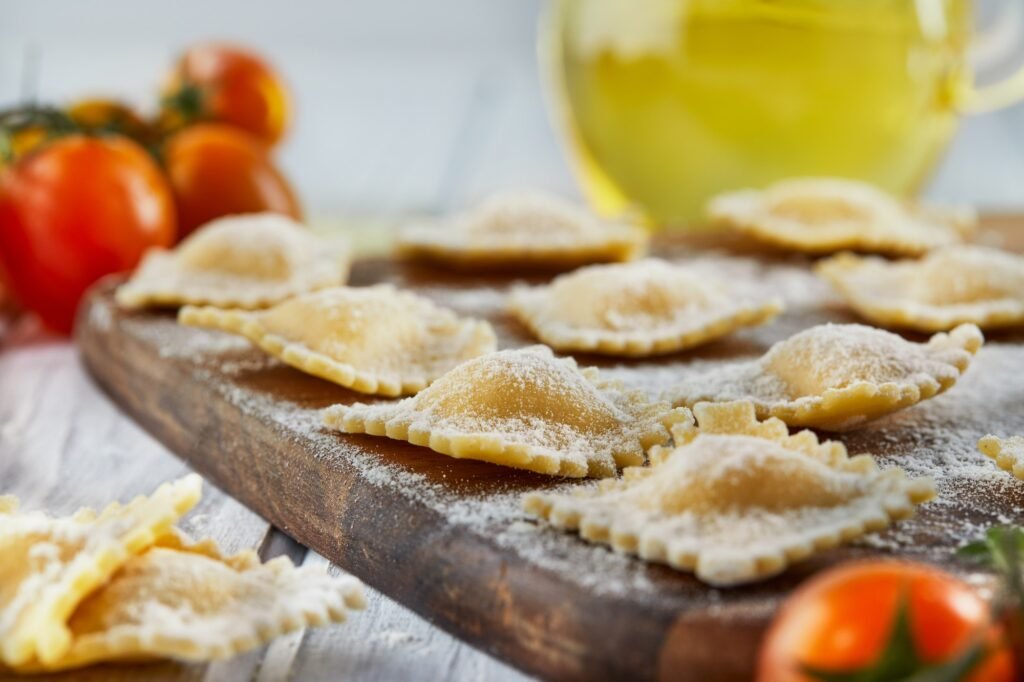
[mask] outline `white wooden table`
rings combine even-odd
[[[290,78],[299,103],[300,122],[281,158],[316,221],[327,222],[389,221],[409,211],[444,211],[494,188],[530,184],[569,194],[576,192],[545,114],[533,51],[533,30],[542,0],[439,0],[427,4],[388,0],[375,3],[253,3],[229,0],[212,16],[203,1],[67,3],[60,6],[31,0],[9,0],[0,27],[0,107],[17,101],[22,58],[28,45],[38,46],[45,56],[38,91],[43,99],[60,101],[83,92],[120,92],[138,100],[147,95],[176,48],[200,35],[225,35],[260,45]],[[19,494],[27,507],[43,507],[58,513],[138,495],[187,472],[187,467],[119,412],[84,374],[73,346],[23,324],[0,337],[0,491]],[[166,663],[70,673],[58,679],[235,680],[482,680],[511,682],[524,676],[452,638],[385,597],[371,592],[369,609],[340,626],[298,633],[231,661],[202,667]],[[1024,108],[967,121],[930,191],[931,196],[1001,208],[1024,206]],[[257,547],[264,558],[286,553],[297,562],[323,561],[208,484],[202,504],[186,523],[194,535],[214,537],[229,550]]]

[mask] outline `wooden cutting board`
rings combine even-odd
[[[289,534],[452,634],[533,674],[560,680],[745,680],[751,677],[760,640],[781,599],[805,578],[829,565],[859,557],[898,556],[931,562],[963,574],[971,570],[952,559],[953,550],[991,524],[1024,521],[1024,486],[974,450],[980,435],[1024,433],[1024,333],[992,336],[958,386],[943,396],[839,438],[855,453],[875,453],[882,463],[936,478],[941,498],[885,534],[816,557],[765,583],[719,591],[666,567],[651,565],[536,524],[519,509],[519,497],[527,490],[578,485],[488,464],[449,458],[426,449],[382,438],[337,434],[320,428],[319,410],[331,404],[359,402],[366,397],[303,374],[263,355],[235,336],[178,326],[171,312],[125,313],[114,305],[110,280],[95,287],[81,308],[77,331],[83,361],[101,386],[133,418],[206,477]],[[578,356],[582,364],[595,364],[632,385],[654,393],[695,369],[763,353],[772,343],[817,323],[855,321],[824,284],[812,277],[803,258],[746,256],[741,246],[707,238],[659,240],[655,254],[676,259],[697,259],[695,266],[785,297],[790,310],[774,323],[693,352],[654,361],[620,361]],[[457,275],[370,259],[354,266],[353,285],[392,281],[463,313],[491,319],[505,348],[533,343],[526,331],[503,314],[503,293],[515,279]],[[1024,217],[989,220],[984,239],[1024,248]],[[708,245],[737,252],[697,250]]]

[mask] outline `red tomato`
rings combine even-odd
[[[57,140],[20,160],[0,173],[0,259],[16,298],[54,330],[69,334],[79,299],[88,286],[106,274],[132,269],[150,246],[171,246],[175,237],[175,216],[172,194],[158,166],[140,146],[122,137],[92,138],[75,135]]]
[[[258,55],[239,47],[220,44],[205,44],[192,47],[182,56],[172,77],[167,99],[168,109],[179,111],[186,119],[193,118],[223,122],[244,129],[272,146],[282,138],[290,122],[290,105],[287,89],[279,75]]]
[[[256,138],[238,129],[223,124],[198,124],[184,129],[173,136],[164,147],[164,162],[173,190],[178,211],[180,236],[184,237],[197,227],[213,219],[226,215],[270,211],[284,214],[300,220],[301,211],[292,189],[270,159],[267,148]]]
[[[910,630],[917,657],[922,664],[937,664],[952,661],[980,642],[989,647],[989,654],[967,679],[971,682],[1010,682],[1014,679],[1011,653],[999,630],[991,624],[989,606],[971,587],[956,578],[937,569],[913,563],[868,561],[843,565],[809,581],[788,599],[772,625],[761,651],[758,674],[758,682],[810,682],[813,678],[800,671],[805,666],[832,673],[874,667],[889,643],[901,601],[908,610]]]
[[[116,133],[144,144],[152,142],[156,136],[156,131],[129,105],[115,100],[96,98],[78,100],[66,108],[65,113],[83,132],[106,133]]]
[[[12,134],[9,139],[10,147],[10,156],[0,155],[0,171],[46,143],[47,135],[46,128],[39,126],[33,126],[18,131]]]

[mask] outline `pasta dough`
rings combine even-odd
[[[563,351],[580,351],[636,357],[670,353],[694,347],[726,335],[742,327],[761,324],[775,317],[783,308],[780,300],[755,300],[731,293],[721,283],[711,283],[690,273],[685,267],[654,259],[646,259],[635,263],[590,266],[559,277],[547,286],[517,289],[511,294],[509,310],[546,344]]]
[[[736,363],[694,374],[665,394],[674,404],[692,406],[702,401],[723,402],[746,399],[754,403],[759,417],[775,416],[792,426],[807,426],[840,431],[858,427],[868,421],[910,406],[943,392],[953,386],[983,342],[981,331],[975,325],[962,325],[948,333],[935,334],[926,344],[912,343],[890,332],[855,324],[828,324],[811,328],[774,345],[765,355],[756,360]]]
[[[686,418],[689,411],[647,401],[639,392],[626,390],[617,382],[602,379],[595,368],[579,369],[573,359],[557,359],[547,347],[537,346],[524,349],[500,351],[467,362],[454,369],[419,394],[397,403],[370,405],[337,405],[325,410],[325,424],[348,433],[365,433],[407,441],[456,458],[478,459],[517,468],[572,477],[614,475],[618,467],[643,463],[646,449],[669,439],[668,425]]]
[[[46,669],[79,667],[100,661],[146,658],[171,658],[196,661],[223,659],[264,644],[282,634],[299,628],[345,621],[347,609],[365,608],[365,599],[360,582],[349,576],[332,577],[320,568],[295,567],[287,557],[280,557],[261,565],[252,551],[235,557],[217,556],[215,552],[155,547],[130,560],[108,583],[80,604],[68,623],[73,643],[67,655]]]
[[[9,667],[18,667],[36,660],[46,666],[60,660],[69,650],[72,635],[66,624],[73,610],[92,592],[135,555],[143,551],[168,532],[175,521],[199,500],[201,480],[193,474],[173,484],[162,485],[152,496],[138,498],[127,505],[112,504],[98,515],[86,509],[71,517],[53,518],[41,513],[16,513],[14,504],[8,505],[9,512],[0,518],[0,660]]]
[[[627,261],[636,258],[646,250],[648,235],[641,227],[603,221],[560,198],[532,191],[498,193],[474,209],[452,220],[446,225],[420,225],[408,227],[399,234],[396,244],[397,255],[410,259],[425,260],[461,268],[523,267],[570,268],[589,263]]]
[[[495,350],[496,338],[491,326],[485,321],[458,318],[452,311],[436,306],[429,300],[386,284],[371,287],[326,289],[295,297],[266,310],[247,311],[187,306],[179,312],[179,321],[183,324],[218,329],[245,336],[270,354],[303,371],[359,392],[392,396],[415,393],[463,361]]]
[[[757,422],[753,403],[699,404],[694,411],[698,424],[689,421],[673,427],[675,448],[653,448],[650,467],[628,467],[621,478],[579,488],[574,494],[530,493],[524,499],[524,509],[560,528],[577,531],[585,539],[695,574],[701,581],[721,587],[765,579],[783,571],[789,564],[887,526],[894,520],[912,515],[915,506],[935,496],[934,483],[929,479],[907,479],[902,469],[880,470],[868,454],[850,458],[844,446],[836,442],[819,443],[815,435],[807,430],[791,436],[785,424],[777,419]]]
[[[841,293],[852,308],[862,316],[880,325],[912,329],[927,332],[944,331],[964,323],[974,323],[985,330],[1024,325],[1024,257],[995,249],[965,245],[935,250],[920,261],[890,262],[883,259],[842,254],[818,264],[817,271]]]
[[[19,672],[40,672],[79,667],[102,661],[133,660],[168,657],[195,661],[225,658],[260,645],[290,630],[344,620],[347,610],[366,606],[361,583],[348,575],[332,577],[319,567],[295,568],[285,556],[263,564],[252,550],[226,557],[212,540],[193,541],[171,524],[200,498],[200,479],[194,474],[124,506],[113,504],[99,514],[87,509],[65,518],[54,519],[40,513],[19,513],[12,497],[0,513],[0,621],[3,663]]]
[[[119,288],[116,295],[119,304],[128,308],[153,306],[210,305],[251,309],[264,307],[301,293],[343,284],[347,278],[349,266],[348,248],[338,240],[328,242],[318,238],[301,225],[284,216],[266,213],[221,217],[199,228],[172,251],[153,249],[148,252],[130,280]]]
[[[1011,437],[1007,439],[1001,439],[995,436],[987,435],[979,441],[978,448],[982,453],[996,461],[997,465],[1001,468],[1012,473],[1016,477],[1024,481],[1024,437],[1020,436]]]
[[[707,211],[713,222],[730,228],[761,241],[785,248],[812,253],[826,253],[847,250],[914,256],[938,247],[958,243],[976,227],[976,216],[969,210],[905,205],[871,185],[857,181],[825,178],[806,178],[780,182],[762,191],[746,190],[726,193],[713,198]]]

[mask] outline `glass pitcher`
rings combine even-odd
[[[684,224],[698,219],[709,196],[725,190],[763,186],[788,176],[836,176],[863,179],[899,195],[915,194],[936,166],[963,112],[994,109],[1024,96],[1024,71],[999,84],[975,88],[967,53],[973,37],[973,0],[553,0],[541,25],[541,61],[556,122],[561,129],[582,188],[598,212],[609,216],[636,209],[656,225]]]

